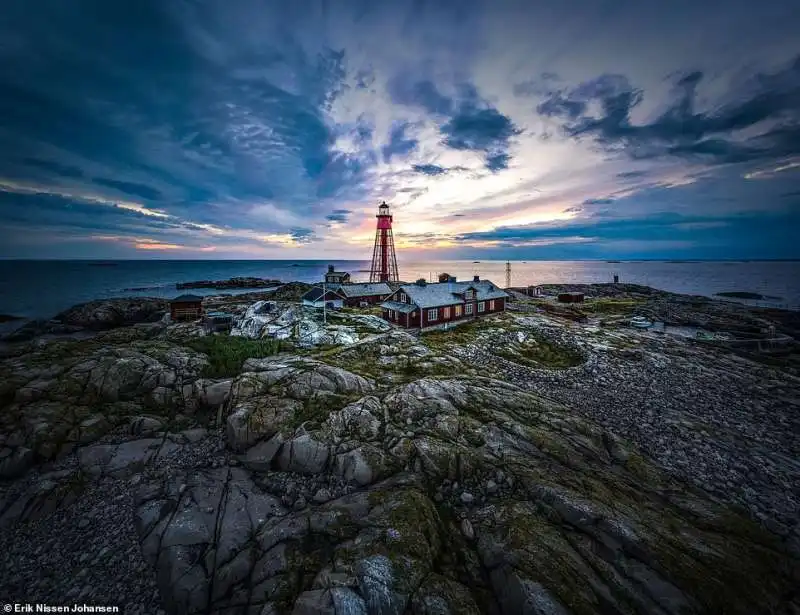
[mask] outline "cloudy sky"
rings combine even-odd
[[[385,199],[394,209],[396,242],[403,258],[800,258],[800,12],[793,0],[572,0],[428,0],[381,2],[370,0],[139,0],[130,3],[99,0],[4,0],[0,22],[0,257],[118,258],[370,258],[377,204]]]

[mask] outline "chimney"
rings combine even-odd
[[[422,287],[426,286],[426,280],[423,278],[421,278],[416,281],[416,285]]]
[[[335,269],[333,264],[328,266],[328,271],[329,273],[333,273]]]
[[[449,281],[455,283],[457,280],[455,276],[449,276]]]
[[[474,282],[480,282],[480,277],[479,275],[475,275],[473,279]]]

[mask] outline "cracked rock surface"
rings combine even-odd
[[[797,613],[800,581],[790,502],[769,512],[774,528],[738,502],[710,469],[697,481],[658,446],[659,438],[693,439],[677,394],[668,413],[642,412],[624,419],[633,406],[611,402],[629,383],[612,384],[615,369],[640,370],[659,385],[659,371],[715,392],[721,369],[737,370],[737,359],[723,357],[710,368],[687,348],[682,356],[667,341],[638,343],[636,360],[611,347],[611,340],[531,317],[510,317],[444,356],[436,345],[398,332],[348,351],[247,360],[234,378],[213,380],[201,376],[207,358],[181,345],[179,339],[152,338],[118,329],[65,349],[57,342],[2,360],[0,470],[0,573],[10,601],[104,603],[111,597],[128,613],[221,614],[604,614]],[[748,438],[764,442],[764,457],[796,454],[791,434],[775,434],[780,415],[750,431],[739,398],[729,396],[728,440],[709,429],[707,468]],[[494,354],[502,337],[520,345],[519,332],[536,337],[552,325],[550,337],[581,356],[579,367],[544,370]],[[766,379],[764,410],[776,410],[778,399],[797,395],[797,384],[789,377],[751,365],[746,368]],[[705,426],[725,408],[706,404],[692,415]],[[775,476],[794,477],[783,465]],[[784,407],[785,422],[797,419]]]

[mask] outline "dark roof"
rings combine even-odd
[[[386,301],[379,306],[386,309],[394,310],[400,312],[409,313],[417,309],[417,306],[413,304],[402,303],[394,301]]]
[[[399,292],[405,292],[414,304],[421,308],[431,308],[458,304],[464,302],[463,293],[472,287],[476,292],[476,300],[481,301],[508,297],[508,294],[503,291],[489,280],[476,281],[427,283],[423,286],[412,284],[405,284],[400,287]]]
[[[314,287],[302,296],[302,300],[315,301],[321,300],[324,292],[326,296],[333,295],[337,298],[344,299],[341,295],[334,290],[328,288],[327,290],[323,290],[323,288],[318,287]]]
[[[203,297],[195,295],[188,294],[184,294],[175,298],[170,301],[172,303],[189,303],[202,302]]]
[[[339,288],[340,293],[349,298],[353,298],[369,296],[388,296],[393,292],[386,283],[354,283],[343,285]]]

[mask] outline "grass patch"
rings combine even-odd
[[[513,362],[536,368],[552,368],[563,369],[577,366],[583,363],[584,359],[577,351],[553,344],[545,340],[536,340],[530,339],[525,342],[509,344],[505,347],[494,350],[494,354]]]
[[[186,345],[196,351],[207,355],[209,363],[203,370],[202,375],[208,378],[218,378],[231,377],[239,374],[246,359],[253,358],[263,358],[274,355],[287,348],[283,341],[272,339],[252,340],[240,337],[224,335],[213,335],[187,340]]]
[[[482,332],[492,329],[498,329],[502,328],[508,330],[520,328],[514,322],[514,318],[503,314],[502,315],[482,317],[472,321],[459,325],[447,330],[438,330],[421,333],[420,340],[431,349],[440,350],[446,350],[455,345],[466,345],[476,340]]]
[[[601,298],[588,301],[583,304],[582,308],[586,311],[596,314],[628,314],[632,313],[634,309],[642,305],[645,301],[637,299],[625,299]]]
[[[323,422],[327,420],[332,412],[338,411],[359,398],[359,395],[347,395],[324,392],[312,396],[303,401],[303,405],[291,420],[285,424],[293,430],[298,428],[305,423],[311,423],[312,427],[319,427]]]
[[[385,358],[397,358],[389,363],[384,363],[380,348],[383,344],[379,340],[351,349],[346,349],[326,355],[315,355],[320,359],[327,363],[368,378],[380,381],[384,376],[391,375],[391,383],[396,384],[408,382],[427,376],[455,376],[463,373],[463,367],[437,362],[435,355],[416,356],[410,353],[413,348],[402,343],[396,351]],[[404,357],[398,357],[398,355],[407,355]]]

